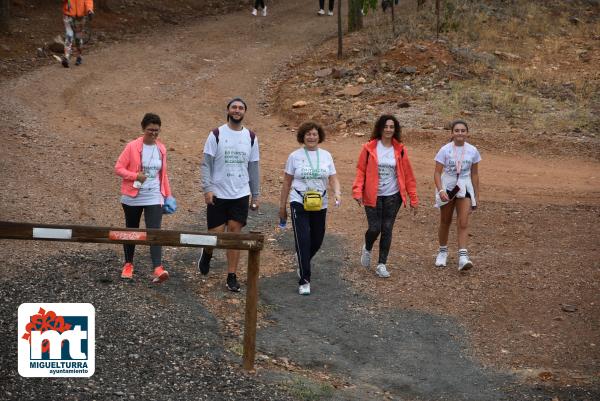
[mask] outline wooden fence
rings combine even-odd
[[[259,270],[260,258],[260,252],[263,248],[264,238],[262,234],[253,232],[248,234],[222,233],[203,233],[199,232],[152,229],[100,227],[88,226],[35,224],[0,221],[0,239],[27,240],[58,241],[95,243],[116,244],[156,245],[178,247],[206,247],[222,249],[229,249],[248,250],[248,264],[245,317],[243,365],[244,370],[252,370],[254,366],[255,354]]]

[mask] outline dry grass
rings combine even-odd
[[[438,110],[445,120],[449,120],[462,113],[485,113],[489,112],[499,114],[509,119],[530,118],[530,116],[543,110],[544,104],[540,99],[519,92],[510,86],[497,82],[493,82],[484,85],[473,80],[452,83],[449,94],[439,93],[433,96],[432,100]]]
[[[600,60],[600,50],[594,42],[600,35],[599,10],[579,4],[568,6],[557,0],[540,1],[516,0],[507,3],[493,0],[474,2],[470,0],[442,0],[441,37],[449,47],[471,48],[476,53],[489,56],[501,52],[495,65],[479,60],[457,61],[461,68],[476,78],[452,83],[449,96],[437,93],[432,95],[440,113],[449,118],[464,110],[486,113],[508,119],[512,125],[516,119],[531,124],[531,128],[550,133],[581,133],[596,137],[600,136],[600,75],[591,67]],[[435,39],[435,15],[432,2],[427,2],[425,7],[418,12],[415,1],[408,1],[397,7],[396,32],[406,42]],[[373,55],[381,54],[392,42],[389,11],[385,16],[379,11],[367,19],[367,31]],[[582,61],[582,52],[590,58],[587,62]]]

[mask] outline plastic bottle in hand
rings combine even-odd
[[[278,226],[279,231],[280,230],[284,230],[286,227],[287,223],[286,219],[280,218]]]

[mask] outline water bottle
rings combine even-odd
[[[278,226],[280,229],[284,229],[286,228],[287,220],[282,218],[280,218]]]

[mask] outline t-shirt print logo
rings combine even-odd
[[[18,312],[18,328],[19,332],[18,343],[18,368],[20,376],[29,377],[89,377],[93,375],[95,368],[95,310],[91,304],[59,303],[52,304],[36,303],[27,303],[20,305]]]

